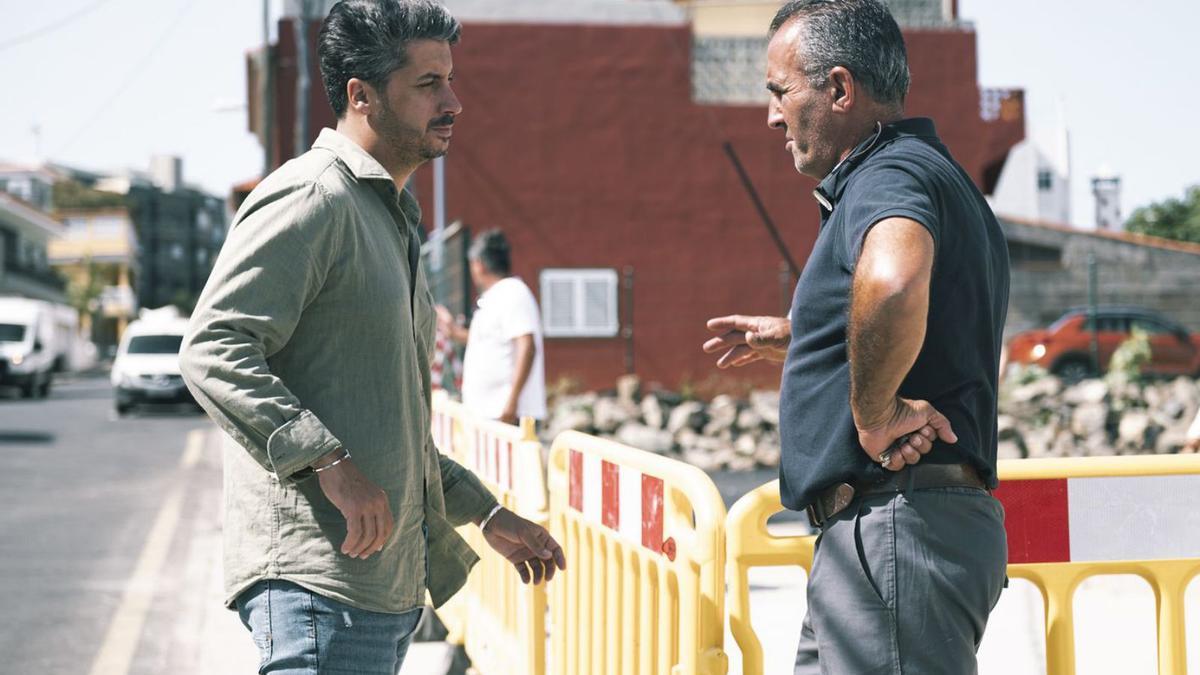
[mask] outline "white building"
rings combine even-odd
[[[1070,185],[1071,175],[1069,134],[1060,114],[1055,128],[1041,134],[1035,133],[1017,145],[1010,151],[993,194],[989,199],[994,211],[998,214],[1033,220],[1067,224],[1071,222]]]
[[[65,302],[64,281],[50,268],[47,251],[48,244],[64,235],[63,225],[27,203],[4,192],[0,192],[0,295],[11,295],[59,303]]]

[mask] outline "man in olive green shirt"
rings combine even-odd
[[[502,508],[474,475],[437,451],[430,438],[430,359],[435,317],[424,271],[419,264],[419,207],[403,186],[420,163],[447,152],[453,123],[462,109],[452,89],[451,45],[458,40],[460,24],[432,0],[351,0],[335,5],[321,32],[319,54],[327,92],[338,119],[337,131],[324,129],[311,150],[267,176],[242,205],[192,318],[181,357],[184,378],[200,403],[233,441],[225,450],[226,602],[237,607],[263,653],[263,672],[321,672],[326,669],[398,670],[427,591],[437,605],[461,587],[477,556],[452,528],[472,521],[482,525],[487,541],[512,562],[524,581],[548,580],[565,565],[561,549],[544,529]]]

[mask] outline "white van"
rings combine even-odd
[[[165,404],[194,403],[194,399],[184,383],[179,366],[179,354],[183,337],[187,327],[187,319],[183,318],[172,307],[150,311],[143,310],[141,318],[129,324],[123,334],[111,372],[111,382],[114,389],[114,404],[117,415],[123,415],[139,404]]]
[[[58,354],[52,304],[41,301],[14,297],[1,297],[0,302],[0,385],[19,387],[25,398],[45,397],[49,394]]]

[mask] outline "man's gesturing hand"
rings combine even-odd
[[[704,353],[724,352],[717,362],[718,368],[739,367],[761,360],[780,362],[785,360],[791,334],[791,324],[789,319],[782,317],[734,315],[710,319],[707,323],[708,330],[723,334],[707,341],[703,346]]]
[[[927,401],[911,400],[895,397],[890,409],[884,411],[876,418],[865,420],[856,420],[860,444],[871,459],[882,464],[885,469],[897,471],[910,464],[916,464],[931,450],[934,439],[939,438],[946,443],[954,443],[958,440],[947,418],[935,409]]]
[[[557,569],[563,571],[566,567],[566,561],[561,547],[544,528],[509,511],[502,508],[491,518],[483,532],[488,544],[514,565],[523,583],[540,583],[543,579],[548,582],[552,579]]]
[[[348,458],[317,474],[320,487],[326,496],[339,510],[346,519],[347,535],[341,547],[342,553],[353,558],[366,558],[382,549],[389,539],[395,525],[386,493],[372,482],[357,468],[352,459]]]

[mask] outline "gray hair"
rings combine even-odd
[[[901,106],[911,83],[904,40],[898,25],[886,7],[877,0],[792,0],[780,8],[771,24],[769,33],[772,37],[786,24],[796,19],[800,24],[799,55],[803,62],[805,75],[813,87],[823,87],[828,83],[829,73],[835,66],[845,67],[876,101],[885,105]]]
[[[339,120],[345,115],[348,105],[346,87],[350,78],[357,78],[381,88],[391,73],[407,64],[407,44],[415,40],[426,39],[456,44],[461,34],[461,25],[444,6],[433,0],[342,0],[333,6],[320,31],[318,49],[321,74],[331,106]]]
[[[480,234],[472,241],[468,250],[468,259],[477,260],[490,272],[504,278],[511,274],[511,247],[503,231],[499,229],[491,229]]]

